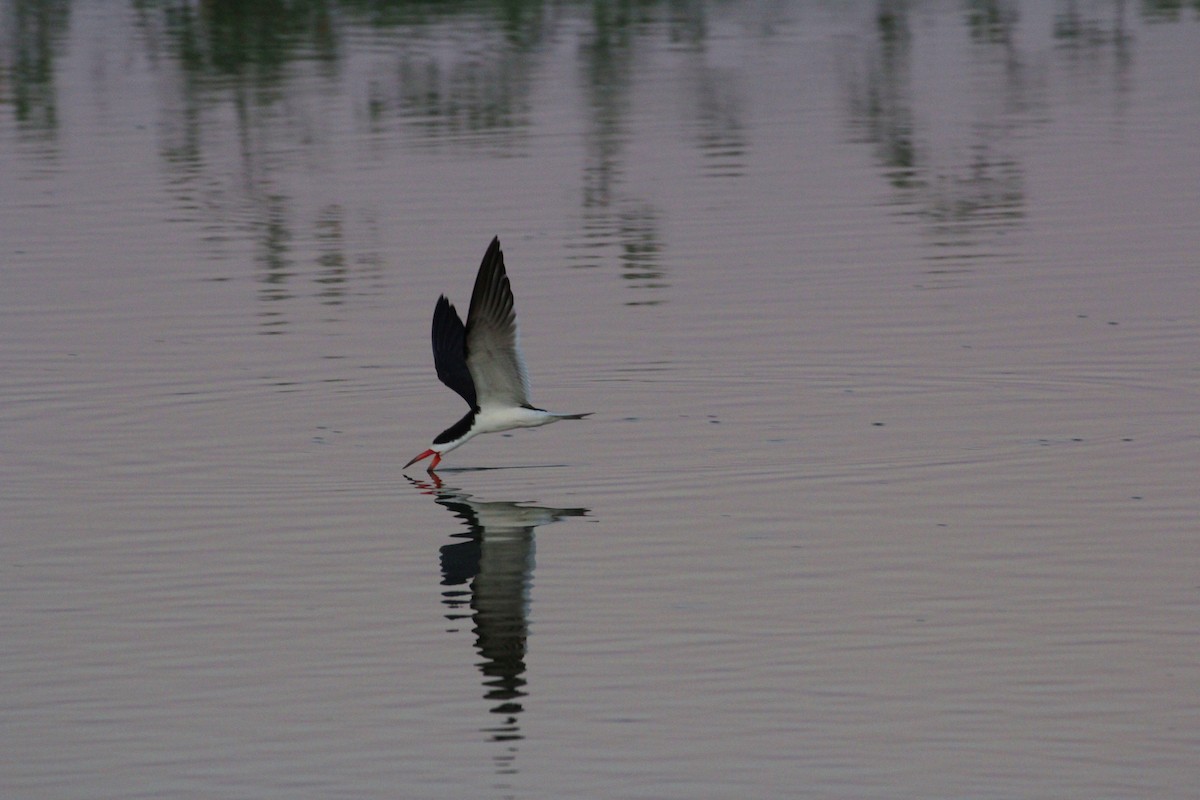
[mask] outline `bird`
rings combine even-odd
[[[519,344],[513,296],[499,239],[494,236],[483,258],[476,277],[465,326],[454,306],[444,294],[440,296],[435,307],[432,323],[432,345],[435,369],[441,382],[461,396],[470,407],[466,415],[435,437],[430,447],[408,462],[404,469],[428,457],[432,457],[427,469],[432,475],[443,456],[481,434],[501,432],[523,427],[536,427],[567,419],[583,419],[592,413],[556,413],[531,405],[528,376]]]

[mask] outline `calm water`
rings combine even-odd
[[[1200,778],[1200,6],[1165,2],[206,3],[7,0],[0,10],[0,791],[7,798],[1191,798]],[[466,410],[433,372],[427,330],[440,292],[465,308],[478,260],[494,234],[504,242],[537,403],[592,419],[477,440],[448,457],[438,480],[400,467]]]

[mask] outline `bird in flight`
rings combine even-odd
[[[498,237],[493,239],[483,258],[476,278],[465,326],[448,298],[443,295],[437,300],[432,323],[432,346],[435,366],[439,379],[463,398],[471,408],[464,417],[434,438],[431,447],[409,461],[404,469],[432,455],[427,471],[433,473],[443,456],[480,434],[500,432],[525,427],[537,427],[564,419],[582,419],[591,413],[571,414],[550,412],[530,404],[528,378],[519,344],[513,297]]]

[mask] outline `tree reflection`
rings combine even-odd
[[[651,111],[681,114],[685,122],[683,145],[699,155],[700,174],[719,182],[743,177],[753,152],[746,70],[720,61],[723,27],[735,19],[745,40],[768,42],[780,18],[792,23],[803,14],[830,13],[826,3],[771,3],[745,8],[703,0],[596,1],[490,0],[391,2],[384,0],[132,0],[126,7],[140,47],[160,82],[159,152],[179,207],[204,218],[206,238],[218,258],[223,243],[251,236],[266,326],[274,333],[286,330],[288,302],[304,296],[332,309],[353,292],[364,265],[377,268],[379,256],[354,229],[373,210],[354,208],[346,197],[309,198],[294,176],[307,168],[316,173],[330,150],[345,143],[348,125],[368,149],[406,148],[421,156],[535,157],[539,119],[547,85],[570,88],[581,100],[583,158],[570,188],[577,199],[577,228],[567,240],[573,266],[618,265],[635,304],[659,304],[669,297],[667,217],[659,199],[629,174],[630,146],[640,127],[637,87],[657,68],[679,69],[679,106]],[[838,5],[834,17],[851,18],[850,47],[838,47],[838,72],[853,137],[870,145],[899,213],[920,220],[937,253],[998,252],[1002,233],[1022,223],[1026,181],[1013,134],[1037,116],[1040,58],[1021,47],[1022,4],[1016,0],[964,0],[955,11],[972,53],[969,93],[973,119],[947,136],[921,113],[926,87],[914,87],[914,67],[933,57],[913,16],[929,8],[917,0],[877,0],[872,4]],[[52,156],[60,119],[54,73],[73,17],[70,0],[12,0],[0,7],[0,104],[11,109],[19,135]],[[1056,0],[1047,18],[1056,55],[1090,74],[1110,65],[1118,104],[1128,90],[1133,49],[1124,0],[1101,3]],[[1186,19],[1188,3],[1146,0],[1131,7],[1151,24]],[[350,121],[337,116],[340,101],[351,105]]]
[[[1124,31],[1125,4],[1123,0],[1114,0],[1112,19],[1108,20],[1094,13],[1095,8],[1081,9],[1075,0],[1067,0],[1058,6],[1054,18],[1054,38],[1063,44],[1073,47],[1089,46],[1094,47],[1122,41],[1127,37]],[[1159,17],[1159,11],[1153,3],[1146,3],[1147,18],[1152,20]]]
[[[943,154],[944,145],[919,115],[912,83],[915,37],[912,30],[910,4],[901,0],[880,0],[874,18],[875,32],[861,52],[842,64],[843,89],[848,100],[852,125],[863,141],[871,143],[886,176],[895,191],[895,202],[905,215],[915,213],[931,240],[930,259],[960,259],[988,254],[1004,230],[1018,224],[1023,217],[1024,180],[1018,159],[1010,153],[1012,113],[1026,103],[1022,68],[1012,44],[1017,15],[1015,5],[1002,2],[970,2],[964,17],[968,34],[976,47],[995,50],[999,58],[985,57],[1000,66],[994,73],[999,85],[989,96],[998,107],[980,106],[982,116],[964,129],[969,132],[965,154],[958,150]],[[962,268],[939,267],[929,273],[944,275]]]
[[[135,4],[145,22],[149,13],[156,11],[162,15],[168,45],[185,73],[194,76],[232,76],[252,78],[259,87],[280,82],[285,78],[287,64],[297,58],[316,58],[333,63],[337,57],[331,3],[324,0],[212,0],[198,5],[152,0],[138,0]]]
[[[402,123],[401,130],[416,146],[432,148],[481,148],[510,153],[523,144],[531,123],[531,58],[523,51],[511,51],[501,47],[492,52],[477,53],[485,57],[462,60],[434,52],[408,51],[399,56],[394,107],[396,115]]]
[[[940,129],[919,108],[917,92],[913,87],[914,60],[931,57],[920,50],[920,33],[914,33],[912,4],[904,0],[877,0],[870,33],[856,40],[863,46],[843,53],[838,69],[852,127],[859,140],[873,145],[877,160],[894,190],[894,202],[902,214],[918,219],[931,242],[930,258],[936,260],[997,256],[1004,248],[1003,234],[1023,223],[1026,175],[1014,148],[1019,128],[1046,116],[1039,93],[1040,76],[1031,76],[1030,57],[1022,49],[1019,36],[1020,4],[1013,0],[973,0],[965,4],[962,18],[973,52],[971,82],[967,88],[972,118],[957,122],[955,130]],[[1095,73],[1099,53],[1113,53],[1114,96],[1120,102],[1128,90],[1131,38],[1125,31],[1125,2],[1121,0],[1102,6],[1065,0],[1055,5],[1051,33],[1067,60],[1089,58],[1088,72]],[[928,88],[921,86],[921,100],[927,103]],[[940,267],[929,274],[945,274],[948,270]]]
[[[664,287],[664,272],[660,265],[659,213],[650,202],[630,194],[623,188],[624,148],[629,139],[627,128],[636,69],[637,26],[645,21],[629,3],[599,4],[593,5],[593,27],[579,50],[580,71],[588,119],[585,134],[585,163],[582,176],[582,227],[574,258],[577,266],[595,266],[616,246],[623,276],[636,288],[656,290]],[[632,304],[656,305],[662,297],[653,295]]]
[[[21,132],[27,141],[41,146],[43,155],[51,155],[59,124],[58,103],[54,75],[56,60],[64,45],[69,27],[71,3],[67,0],[16,0],[4,6],[0,26],[3,36],[0,40],[0,104],[11,106]]]

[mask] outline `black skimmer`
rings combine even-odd
[[[512,291],[505,269],[498,237],[493,239],[483,258],[475,282],[465,327],[454,307],[444,295],[439,296],[432,321],[432,344],[435,366],[439,379],[467,402],[471,409],[464,417],[436,437],[430,447],[406,464],[404,469],[432,455],[428,471],[432,474],[443,456],[480,434],[500,432],[523,427],[537,427],[564,419],[580,419],[589,415],[556,413],[537,408],[530,403],[528,378],[519,346]]]

